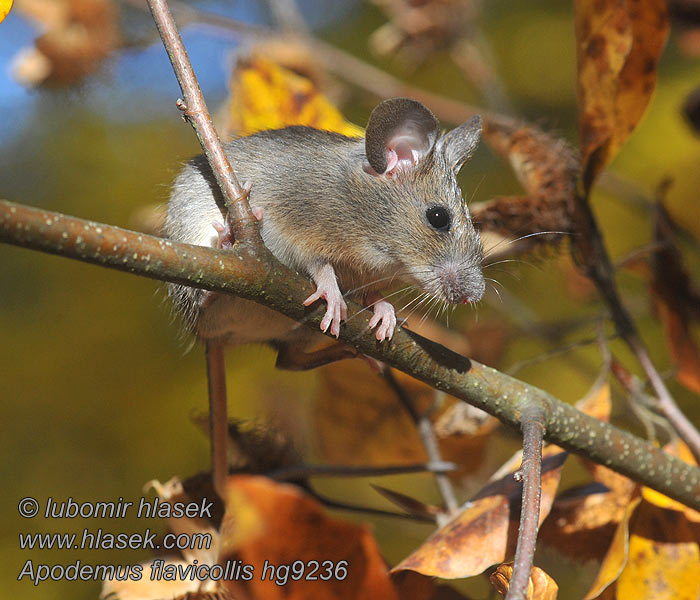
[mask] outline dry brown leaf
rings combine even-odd
[[[315,423],[311,430],[316,432],[318,445],[325,460],[330,462],[362,465],[419,462],[427,459],[411,419],[402,408],[388,384],[362,361],[353,360],[339,362],[323,368],[320,373],[320,388],[314,403],[312,417]],[[410,387],[410,392],[420,410],[424,410],[432,401],[433,391],[426,386],[421,389]]]
[[[332,600],[367,598],[398,599],[387,569],[374,540],[366,527],[342,521],[328,516],[317,502],[292,485],[276,483],[266,478],[257,476],[231,476],[227,486],[226,512],[221,530],[222,549],[219,558],[220,565],[237,559],[253,567],[253,576],[248,582],[241,579],[223,582],[224,588],[233,598],[253,600],[299,599]],[[278,585],[285,573],[277,571],[277,583],[270,580],[272,572],[268,566],[293,565],[296,560],[299,567],[304,566],[301,578],[294,580],[291,568],[287,572],[287,582],[283,585]],[[305,580],[315,565],[312,561],[316,561],[315,574],[318,580]],[[328,573],[323,563],[329,560],[333,566]],[[264,566],[268,564],[267,577],[263,580]],[[320,577],[327,574],[331,575],[326,582]]]
[[[412,570],[425,575],[450,579],[468,577],[482,573],[485,569],[504,560],[507,554],[514,550],[518,527],[519,509],[522,487],[512,474],[519,468],[522,454],[518,452],[499,472],[507,470],[507,474],[489,484],[479,492],[473,501],[467,503],[456,517],[425,541],[420,547],[393,569],[393,571]],[[555,446],[548,446],[543,453],[540,524],[549,513],[559,482],[561,469],[568,453]]]
[[[622,519],[630,500],[631,495],[625,495],[610,490],[602,484],[595,482],[579,487],[569,489],[555,499],[550,515],[543,523],[539,533],[539,541],[553,548],[574,561],[600,560],[602,552],[609,547],[618,525]]]
[[[473,217],[483,231],[497,233],[509,238],[520,237],[539,232],[569,232],[574,229],[571,220],[573,202],[579,170],[577,157],[567,143],[530,125],[507,118],[491,116],[484,121],[483,137],[492,148],[508,161],[528,196],[498,197],[473,207]],[[556,235],[528,237],[522,245],[526,249],[534,244],[551,243],[559,239]],[[510,252],[514,248],[505,247]]]
[[[449,579],[468,577],[480,574],[490,566],[503,560],[506,554],[509,535],[512,537],[517,526],[510,518],[509,498],[502,495],[492,495],[468,504],[456,518],[432,536],[408,557],[395,567],[393,571],[413,570],[421,574]]]
[[[629,543],[629,554],[626,566],[617,582],[617,593],[619,598],[637,597],[658,600],[697,600],[700,593],[700,548],[698,544],[698,533],[692,529],[682,513],[661,509],[642,501],[635,515]]]
[[[378,465],[396,463],[425,462],[427,458],[414,424],[384,379],[372,371],[363,361],[353,360],[329,365],[320,371],[320,385],[312,414],[318,445],[325,460],[336,463],[363,465]],[[459,478],[481,467],[485,445],[490,434],[498,425],[497,420],[483,413],[474,414],[460,401],[449,396],[443,397],[432,388],[400,372],[394,372],[396,379],[412,399],[418,412],[424,412],[438,399],[443,406],[433,415],[442,458],[459,464],[459,469],[448,474],[453,478]]]
[[[533,566],[529,577],[527,592],[527,600],[556,600],[559,588],[555,581],[543,570],[537,566]],[[508,593],[513,572],[513,562],[501,564],[490,576],[490,581],[496,591],[501,595],[505,597]]]
[[[672,219],[663,205],[658,204],[655,225],[655,240],[660,246],[653,256],[651,290],[656,302],[656,308],[666,333],[667,342],[674,362],[678,367],[677,377],[680,383],[690,390],[700,394],[700,352],[690,330],[693,320],[699,317],[700,296],[692,287],[690,279],[683,263],[682,256],[675,244]]]
[[[488,441],[492,433],[499,425],[499,421],[494,417],[462,401],[455,401],[442,412],[437,414],[434,424],[435,433],[438,440],[442,459],[457,463],[458,469],[447,474],[450,478],[458,480],[466,475],[475,471],[483,465]]]
[[[370,484],[374,489],[388,500],[409,514],[429,518],[433,520],[439,515],[443,515],[445,513],[444,509],[431,504],[427,504],[410,496],[375,484]]]
[[[608,547],[631,499],[638,491],[638,486],[631,480],[607,468],[587,460],[583,460],[584,466],[592,472],[595,482],[567,490],[555,499],[550,516],[543,524],[540,533],[541,540],[571,558],[577,560],[600,559],[601,552]],[[603,381],[575,405],[579,410],[604,422],[609,421],[611,407],[610,388],[609,384]]]
[[[657,65],[668,35],[669,22],[665,0],[575,0],[576,16],[575,20],[578,66],[579,130],[581,144],[583,179],[586,190],[590,189],[597,175],[608,164],[639,122],[648,104],[656,83]]]
[[[203,581],[186,577],[171,579],[162,577],[151,580],[151,568],[153,560],[141,563],[142,578],[137,580],[105,580],[100,598],[115,600],[157,600],[163,598],[174,598],[199,591],[214,591],[217,583],[211,580]],[[219,534],[214,524],[207,519],[196,517],[192,518],[185,516],[179,518],[170,517],[165,520],[170,531],[177,535],[187,535],[191,540],[204,538],[194,538],[195,535],[206,535],[212,542],[207,546],[181,550],[182,557],[166,556],[161,557],[169,567],[185,569],[193,564],[212,565],[216,563],[219,551]],[[145,489],[153,488],[162,502],[174,503],[180,502],[186,505],[192,502],[209,502],[205,497],[194,497],[189,495],[178,478],[174,478],[163,484],[155,480],[146,484]],[[212,487],[209,498],[214,499],[215,495]]]
[[[209,547],[182,550],[183,558],[190,562],[196,560],[203,564],[213,564],[219,552],[219,540],[218,531],[210,520],[198,517],[192,518],[186,517],[176,518],[170,517],[165,520],[170,530],[177,535],[184,534],[190,537],[197,534],[207,534],[212,541]],[[171,503],[179,502],[187,505],[193,502],[201,502],[203,506],[209,501],[205,498],[201,499],[190,497],[183,486],[182,482],[176,477],[163,484],[156,480],[146,483],[145,490],[153,488],[162,502]]]

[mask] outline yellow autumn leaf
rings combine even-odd
[[[347,122],[335,106],[319,92],[311,81],[264,58],[254,56],[247,60],[239,62],[232,79],[232,96],[229,107],[230,129],[236,136],[245,136],[262,130],[277,129],[293,125],[303,125],[356,137],[363,135],[363,129]]]
[[[682,513],[672,510],[663,510],[652,504],[643,501],[639,507],[630,533],[627,563],[617,582],[617,598],[652,598],[656,600],[697,600],[700,590],[700,548],[695,529]]]
[[[629,526],[630,518],[641,501],[640,498],[635,498],[628,505],[622,520],[619,524],[614,537],[595,580],[584,600],[592,600],[599,597],[605,590],[605,589],[616,581],[622,572],[627,562],[629,547]]]
[[[13,4],[13,0],[0,0],[0,24],[4,20],[9,13],[11,9]]]

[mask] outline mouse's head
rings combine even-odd
[[[437,119],[425,106],[415,100],[396,98],[382,102],[373,110],[365,134],[365,173],[374,178],[374,187],[391,215],[386,224],[386,233],[400,242],[394,260],[402,264],[412,279],[433,296],[449,303],[470,303],[479,301],[486,289],[481,266],[483,254],[479,233],[475,230],[456,178],[461,167],[470,158],[478,143],[481,131],[481,119],[477,116],[446,134],[440,135]]]

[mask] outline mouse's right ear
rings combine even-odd
[[[394,98],[382,102],[372,112],[365,133],[365,150],[368,163],[377,175],[393,175],[397,169],[409,169],[416,165],[421,158],[431,150],[437,138],[439,131],[438,121],[431,111],[418,101],[406,98]]]
[[[465,123],[441,137],[438,146],[443,148],[446,159],[456,175],[464,163],[470,158],[477,147],[481,136],[482,128],[482,120],[480,116],[476,115]]]

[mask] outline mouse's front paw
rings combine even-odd
[[[304,301],[304,305],[309,305],[322,298],[326,300],[327,304],[327,310],[320,324],[321,330],[325,333],[330,325],[330,333],[338,338],[340,331],[340,325],[342,320],[346,320],[347,316],[347,306],[338,287],[334,272],[331,266],[327,264],[327,268],[322,269],[316,278],[317,286],[317,290]]]
[[[382,299],[372,304],[374,314],[369,323],[370,328],[373,328],[379,324],[375,333],[377,340],[382,341],[385,339],[390,340],[393,336],[397,321],[393,305],[387,301]]]

